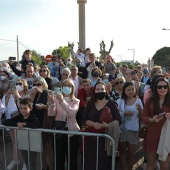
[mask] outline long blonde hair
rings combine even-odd
[[[63,86],[66,82],[69,82],[72,86],[72,93],[70,94],[70,98],[73,100],[75,97],[75,86],[73,81],[69,78],[65,79],[62,83],[62,88]]]
[[[28,94],[28,85],[26,80],[22,78],[19,78],[16,83],[20,81],[24,82],[23,83],[24,89],[24,93],[27,94]]]

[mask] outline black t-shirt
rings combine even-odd
[[[10,119],[8,119],[3,122],[3,125],[8,126],[17,126],[18,121],[19,122],[24,123],[22,122],[26,122],[28,124],[24,127],[31,128],[39,128],[40,126],[40,124],[37,117],[34,115],[30,114],[30,116],[26,119],[25,120],[22,114],[20,114]]]

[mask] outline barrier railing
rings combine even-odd
[[[83,154],[81,170],[84,170],[85,163],[84,160],[84,152],[85,154],[84,145],[84,137],[87,136],[91,137],[95,137],[97,138],[97,142],[96,165],[96,170],[98,170],[98,155],[99,149],[98,151],[99,145],[99,138],[104,138],[110,141],[110,143],[112,147],[112,161],[111,170],[115,170],[115,159],[116,155],[115,144],[114,140],[108,135],[104,134],[92,133],[85,132],[65,131],[56,130],[44,129],[34,129],[28,128],[18,129],[18,127],[0,126],[3,132],[3,140],[4,160],[4,167],[6,170],[7,164],[6,146],[5,135],[5,128],[7,128],[14,129],[15,137],[16,148],[20,150],[24,150],[28,151],[28,170],[32,170],[30,168],[30,153],[29,151],[39,152],[40,154],[40,169],[42,169],[42,154],[43,150],[42,133],[49,133],[53,134],[54,138],[53,139],[53,144],[54,150],[53,148],[54,154],[54,170],[56,170],[56,142],[57,138],[55,137],[57,133],[58,134],[64,134],[68,136],[68,155],[70,155],[70,146],[69,144],[70,140],[69,140],[72,135],[77,135],[82,137],[82,156]],[[68,157],[68,167],[67,165],[68,170],[69,170],[70,164],[70,157]],[[17,163],[17,170],[19,168]]]

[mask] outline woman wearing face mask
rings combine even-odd
[[[91,86],[93,87],[101,78],[100,77],[102,76],[102,72],[101,71],[98,67],[96,67],[92,70],[91,74],[92,76],[90,80],[91,80]]]
[[[109,74],[108,73],[104,73],[102,76],[102,81],[106,84],[108,95],[112,90],[112,85],[109,81]]]
[[[10,83],[9,76],[7,72],[8,71],[1,71],[0,74],[0,90],[2,94],[3,97],[10,88]]]
[[[28,92],[28,86],[26,81],[24,81],[26,80],[21,78],[17,80],[16,84],[16,88],[14,89],[9,89],[5,95],[4,98],[6,109],[6,113],[5,111],[6,117],[7,119],[11,119],[10,118],[15,116],[19,113],[18,109],[13,113],[13,110],[11,106],[14,106],[14,104],[16,108],[18,108],[20,107],[20,103],[19,105],[20,100],[24,98],[28,98],[29,97]],[[20,162],[20,160],[18,160],[17,153],[15,138],[14,130],[12,128],[10,131],[10,136],[12,140],[13,148],[13,159],[7,167],[7,169],[14,169],[18,162],[19,164]],[[25,168],[25,163],[24,166]]]
[[[49,96],[50,102],[54,105],[48,107],[48,115],[51,116],[55,116],[55,122],[60,121],[66,121],[66,123],[65,130],[72,131],[79,131],[80,128],[76,120],[76,116],[79,106],[79,99],[75,98],[75,89],[74,84],[72,80],[68,78],[69,79],[65,79],[62,83],[62,94],[57,94],[54,99],[52,96]],[[59,170],[63,170],[65,169],[64,165],[66,156],[67,154],[67,159],[69,156],[70,158],[70,170],[77,170],[77,158],[79,143],[79,137],[74,135],[70,137],[70,144],[69,142],[70,148],[70,153],[72,154],[68,155],[67,145],[68,147],[68,137],[67,135],[63,135],[56,139],[56,169]]]
[[[114,126],[115,132],[119,133],[119,124],[121,124],[121,120],[119,112],[114,102],[110,100],[108,95],[106,91],[106,87],[105,83],[101,81],[101,82],[96,83],[93,90],[92,96],[86,107],[85,112],[84,110],[82,121],[83,125],[87,126],[88,132],[103,133],[105,133],[105,130],[110,127],[112,123],[117,123],[117,126]],[[84,168],[85,170],[96,169],[96,153],[97,139],[93,137],[87,137],[85,141],[84,150],[85,167]],[[107,156],[107,152],[105,150],[105,139],[103,138],[99,138],[98,161],[98,170],[102,170],[104,169],[111,170],[111,156]],[[102,116],[104,114],[112,114],[110,115],[111,119],[106,121]],[[118,140],[117,138],[117,144],[118,142],[119,138]]]
[[[71,69],[72,65],[73,67],[72,60],[71,58],[70,58],[68,58],[66,64],[69,69]]]

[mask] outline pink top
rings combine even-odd
[[[79,131],[80,129],[79,125],[78,125],[76,120],[76,116],[79,106],[79,104],[80,100],[76,98],[72,99],[74,100],[68,101],[63,100],[63,102],[59,103],[60,102],[56,99],[54,99],[54,103],[55,105],[54,107],[50,107],[49,105],[48,110],[48,115],[51,116],[55,116],[55,120],[62,120],[63,114],[64,110],[65,111],[67,119],[68,130],[71,131]]]
[[[144,94],[144,95],[143,99],[144,105],[147,100],[151,95],[151,92],[152,94],[150,87],[149,90],[148,88]]]

